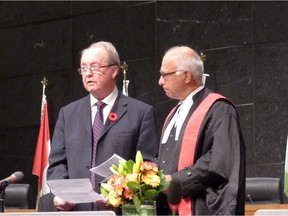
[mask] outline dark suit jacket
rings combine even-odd
[[[245,188],[245,145],[239,123],[238,116],[234,107],[228,102],[223,100],[219,100],[215,102],[207,113],[201,125],[196,145],[194,159],[194,165],[187,167],[182,170],[178,171],[178,165],[180,150],[186,126],[190,117],[199,105],[211,91],[205,87],[192,98],[194,102],[185,120],[181,129],[176,147],[173,152],[168,152],[164,144],[160,144],[159,159],[159,165],[165,174],[171,174],[173,178],[180,179],[182,188],[181,194],[184,198],[190,196],[193,201],[193,215],[244,215]],[[167,204],[164,202],[159,207],[159,211],[166,211]],[[168,125],[172,117],[168,120],[164,128]],[[165,164],[161,163],[165,160]],[[164,197],[162,200],[168,199]]]
[[[155,160],[156,155],[158,150],[159,142],[157,137],[156,124],[153,107],[133,98],[127,97],[120,93],[119,94],[110,112],[116,113],[118,117],[117,121],[112,121],[108,118],[105,123],[102,134],[97,144],[96,166],[105,161],[115,153],[127,160],[130,159],[135,160],[136,151],[140,150],[145,160]],[[92,133],[91,112],[90,97],[89,95],[64,107],[60,111],[58,119],[55,128],[52,141],[51,150],[49,157],[49,166],[47,174],[48,180],[59,179],[63,179],[90,178],[92,147]],[[76,206],[75,210],[91,210],[91,204],[82,204]],[[103,180],[101,176],[97,176],[97,181]],[[99,184],[96,189],[99,194]]]

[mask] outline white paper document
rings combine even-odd
[[[118,166],[120,160],[125,161],[127,161],[118,155],[116,154],[115,154],[108,159],[108,160],[97,166],[90,169],[90,171],[105,178],[108,178],[113,175],[112,170],[111,172],[110,168],[113,164],[117,166]]]
[[[71,179],[51,180],[47,181],[52,193],[57,196],[66,201],[68,201],[74,203],[85,203],[94,202],[98,200],[103,199],[103,197],[93,190],[89,177],[84,179]]]

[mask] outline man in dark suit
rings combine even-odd
[[[197,53],[191,48],[184,46],[177,46],[168,50],[163,57],[160,73],[159,85],[162,86],[166,94],[170,98],[179,100],[178,104],[169,114],[163,127],[163,132],[161,139],[159,154],[159,169],[163,169],[167,181],[177,182],[180,186],[181,190],[171,194],[173,205],[177,200],[179,195],[179,206],[169,206],[167,202],[167,195],[161,194],[158,201],[159,206],[158,210],[158,214],[163,215],[171,214],[170,207],[174,214],[177,209],[180,215],[244,215],[245,188],[245,146],[240,127],[237,113],[233,105],[228,99],[221,95],[214,93],[204,86],[202,79],[204,69],[203,62]],[[168,188],[169,198],[170,192]]]
[[[99,100],[105,104],[103,110],[103,128],[97,143],[96,158],[95,167],[108,159],[115,153],[127,160],[134,159],[137,151],[141,151],[145,160],[153,160],[155,159],[159,144],[157,137],[155,116],[153,107],[138,100],[125,96],[116,89],[116,79],[119,73],[120,61],[118,54],[115,48],[111,43],[102,41],[93,44],[82,52],[81,61],[79,72],[82,77],[83,85],[90,95],[69,104],[61,109],[59,115],[54,131],[49,159],[49,166],[47,174],[48,180],[61,179],[65,179],[90,178],[90,170],[92,162],[93,136],[92,127],[94,119],[98,110],[96,104]],[[55,196],[54,203],[58,210],[76,210],[81,211],[98,210],[93,203],[78,204],[70,203]],[[96,182],[94,186],[96,192],[100,193],[99,182],[104,179],[96,175]]]

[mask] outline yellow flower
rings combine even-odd
[[[114,191],[117,195],[117,196],[121,196],[123,191],[123,185],[121,185],[117,184],[116,186],[115,184],[113,189]]]
[[[119,161],[118,166],[114,165],[111,166],[110,169],[114,175],[110,178],[106,184],[102,183],[100,188],[101,192],[104,197],[108,198],[108,204],[118,208],[121,204],[126,205],[124,204],[132,203],[135,205],[138,212],[140,211],[140,205],[141,201],[148,200],[155,200],[156,196],[168,186],[168,184],[165,180],[165,177],[162,170],[160,172],[156,163],[149,162],[147,161],[143,161],[143,157],[140,151],[138,151],[135,158],[135,162],[131,160],[125,161]]]
[[[116,196],[118,195],[114,192],[116,191],[111,190],[108,197],[109,201],[110,204],[115,207],[119,207],[121,205],[122,201],[121,196]]]
[[[147,171],[146,173],[142,175],[142,179],[141,180],[146,184],[150,185],[155,188],[156,187],[160,185],[160,181],[161,181],[159,176],[155,175],[154,171]]]
[[[127,182],[128,182],[132,181],[138,183],[138,174],[136,173],[132,173],[134,174],[127,174],[125,178],[125,187],[127,187]]]

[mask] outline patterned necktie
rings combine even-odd
[[[103,127],[103,108],[104,108],[106,104],[104,102],[100,101],[99,100],[96,104],[97,108],[97,112],[94,120],[92,130],[93,128],[93,140],[92,159],[92,167],[95,167],[96,165],[96,159],[97,147],[97,143],[100,137]],[[91,183],[93,188],[95,189],[95,174],[91,172]]]

